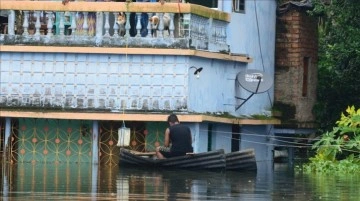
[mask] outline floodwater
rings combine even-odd
[[[1,171],[1,200],[24,200],[28,201],[35,200],[150,200],[244,200],[248,201],[289,200],[333,200],[356,201],[360,200],[360,174],[341,177],[330,175],[316,175],[296,174],[288,164],[274,164],[267,163],[258,165],[258,171],[252,172],[181,170],[158,170],[142,168],[128,168],[116,166],[100,166],[89,164],[28,164],[2,164]]]

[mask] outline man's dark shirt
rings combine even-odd
[[[172,145],[171,146],[171,152],[175,152],[179,153],[180,152],[184,154],[185,154],[188,152],[193,152],[193,149],[191,139],[191,133],[190,129],[186,126],[179,124],[175,124],[169,128],[170,130],[170,141]]]

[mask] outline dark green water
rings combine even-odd
[[[94,166],[90,164],[62,164],[58,165],[52,164],[23,164],[13,165],[3,164],[1,174],[1,200],[80,200],[247,200],[261,201],[274,200],[296,200],[300,201],[309,200],[333,200],[356,201],[360,200],[360,175],[339,176],[329,175],[311,175],[295,174],[293,170],[285,164],[279,165],[272,165],[266,164],[260,166],[258,172],[218,172],[174,170],[157,170],[142,168],[125,168],[117,166]]]

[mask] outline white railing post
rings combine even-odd
[[[141,24],[141,13],[136,13],[136,18],[137,18],[136,22],[136,26],[137,32],[136,37],[141,37],[141,27],[142,29]]]
[[[131,29],[130,22],[130,12],[126,12],[125,15],[126,13],[126,20],[125,31],[126,29],[125,37],[130,37],[130,27]]]
[[[104,37],[110,37],[109,31],[110,27],[109,18],[109,12],[104,12],[105,16],[105,23],[104,27],[105,31]],[[97,28],[96,26],[96,30],[98,30],[98,27]],[[101,30],[102,28],[103,27],[99,27]],[[99,21],[98,18],[97,21]]]
[[[148,31],[147,36],[148,38],[152,37],[152,26],[150,22],[150,21],[148,21],[147,28],[147,33]],[[150,20],[150,18],[151,18],[153,13],[148,13],[148,19]]]
[[[53,31],[52,33],[53,25],[53,12],[51,11],[47,11],[46,14],[48,20],[47,23],[47,37],[50,38],[53,36]]]
[[[113,37],[118,38],[119,36],[119,26],[117,22],[117,21],[119,14],[118,12],[115,12],[113,13],[114,17],[114,23],[113,27],[114,31]]]
[[[41,23],[40,22],[40,11],[36,11],[34,12],[35,14],[36,20],[35,24],[35,28],[36,30],[34,35],[39,38],[40,34]]]
[[[24,30],[22,35],[24,36],[28,36],[29,34],[28,30],[29,24],[28,17],[29,19],[29,11],[23,11],[24,15],[23,27],[23,31]]]

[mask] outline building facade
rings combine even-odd
[[[119,155],[118,138],[118,129],[124,126],[131,129],[130,148],[139,151],[153,151],[155,147],[162,144],[166,123],[166,117],[171,113],[176,113],[182,122],[190,127],[193,137],[194,153],[220,149],[231,152],[254,147],[258,161],[272,161],[274,126],[281,122],[271,116],[274,99],[275,47],[276,0],[260,1],[241,0],[225,1],[219,0],[216,8],[209,8],[192,3],[122,2],[71,2],[65,5],[56,1],[1,1],[1,13],[7,20],[2,26],[4,30],[0,37],[1,64],[0,101],[1,150],[5,159],[15,163],[22,162],[87,162],[105,164],[117,164]],[[159,23],[156,27],[148,19],[158,15]],[[123,13],[126,17],[124,24],[119,17]]]
[[[274,109],[281,113],[280,119],[282,123],[275,126],[275,136],[277,136],[279,149],[290,151],[290,160],[296,148],[306,148],[312,146],[306,138],[310,138],[315,134],[317,126],[315,122],[315,117],[312,111],[316,101],[317,75],[318,51],[318,28],[317,19],[307,12],[313,8],[311,1],[287,1],[279,5],[277,17],[275,63],[275,94]]]

